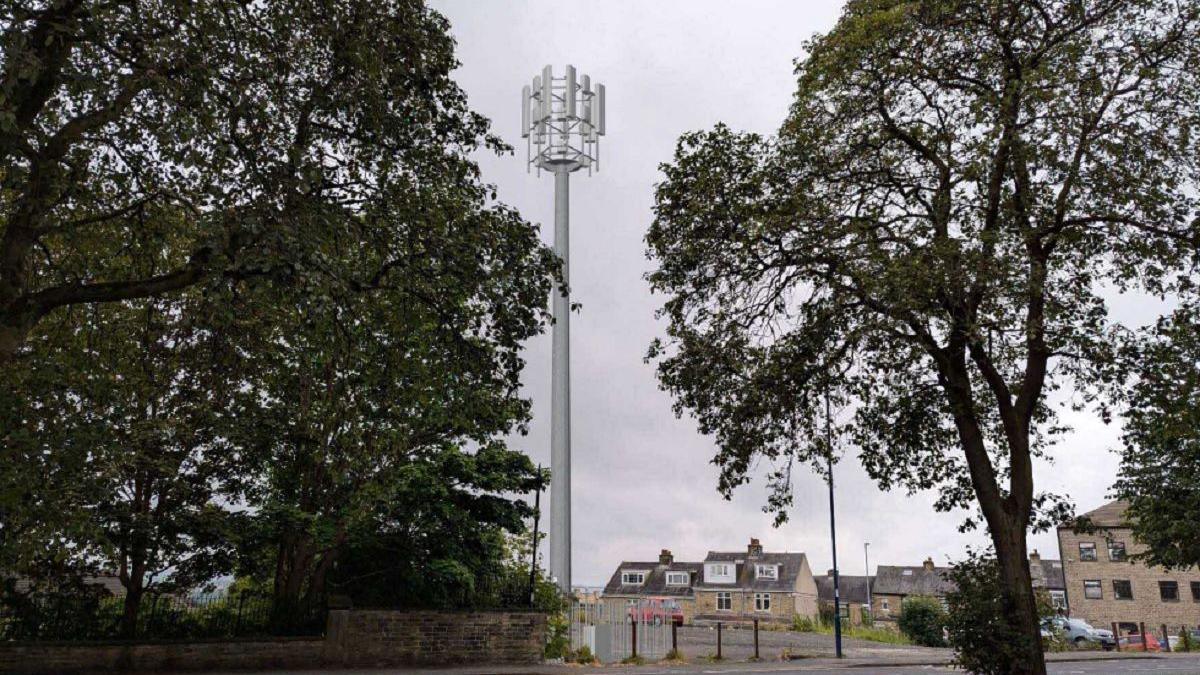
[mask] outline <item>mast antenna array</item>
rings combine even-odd
[[[551,65],[546,65],[530,84],[522,88],[522,136],[527,141],[527,169],[572,171],[583,169],[599,171],[599,137],[605,135],[605,88],[603,84],[593,84],[587,74],[578,77],[574,67],[567,64],[563,77],[555,77]]]

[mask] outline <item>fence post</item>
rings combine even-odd
[[[1148,651],[1148,643],[1147,645],[1145,626],[1144,622],[1139,622],[1139,626],[1141,637],[1142,647],[1144,652]]]
[[[673,656],[677,658],[679,657],[677,643],[677,632],[678,624],[672,619],[671,637],[672,643],[672,648]]]
[[[1169,637],[1166,624],[1164,622],[1161,627],[1163,638],[1163,649],[1167,652],[1171,652]]]
[[[1113,621],[1111,624],[1114,637],[1115,647],[1115,651],[1120,652],[1120,645],[1119,641],[1120,635],[1118,627],[1117,622]]]
[[[637,651],[638,647],[638,634],[637,627],[638,623],[635,617],[632,622],[632,659],[636,660],[638,653]]]
[[[755,618],[753,622],[754,640],[754,657],[757,661],[760,657],[759,648],[759,620]]]
[[[235,622],[234,633],[234,637],[237,637],[240,633],[242,614],[246,597],[245,591],[243,591],[238,594],[239,596],[238,607]]]
[[[722,624],[719,620],[717,623],[717,660],[722,660]]]

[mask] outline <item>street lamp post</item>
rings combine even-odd
[[[837,559],[834,491],[833,468],[832,460],[833,450],[830,404],[827,390],[825,397],[827,456],[827,464],[829,495],[829,506],[831,533],[831,543],[833,570],[835,650],[837,658],[843,658],[840,605],[839,573]]]
[[[569,174],[582,169],[599,171],[599,136],[605,135],[605,89],[600,83],[593,86],[588,74],[578,78],[575,67],[568,64],[562,77],[556,77],[548,64],[522,91],[522,136],[527,141],[527,167],[552,173],[555,178],[555,226],[554,249],[561,261],[562,285],[556,284],[553,292],[552,313],[554,320],[552,343],[551,462],[550,509],[550,574],[564,594],[571,591],[571,476],[569,295]]]
[[[864,552],[865,574],[867,589],[867,606],[868,616],[873,619],[873,607],[872,598],[871,579],[869,569],[869,542],[864,542]]]

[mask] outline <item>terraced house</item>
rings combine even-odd
[[[745,551],[727,552],[710,551],[704,561],[701,577],[695,587],[695,621],[765,620],[790,623],[795,616],[816,617],[818,613],[818,592],[807,557],[804,553],[765,552],[758,539],[751,539]]]
[[[678,607],[685,623],[756,620],[790,622],[797,615],[813,618],[817,617],[818,593],[806,554],[765,552],[757,539],[751,539],[746,551],[728,552],[710,551],[703,562],[677,562],[669,550],[663,549],[656,562],[624,561],[614,572],[604,590],[604,603],[615,612],[638,600],[655,601]]]
[[[1200,625],[1200,572],[1195,568],[1171,571],[1130,560],[1145,549],[1134,540],[1130,524],[1125,518],[1126,502],[1113,501],[1085,514],[1097,529],[1090,533],[1077,533],[1067,526],[1060,527],[1057,532],[1066,582],[1066,593],[1071,617],[1083,619],[1097,627],[1109,628],[1115,622],[1122,633],[1136,631],[1139,623],[1144,622],[1148,628],[1166,624],[1174,630],[1183,625]]]

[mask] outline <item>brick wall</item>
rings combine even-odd
[[[1125,561],[1111,561],[1108,549],[1108,538],[1125,544],[1128,556],[1141,552],[1145,549],[1136,542],[1128,528],[1113,528],[1093,534],[1076,534],[1069,529],[1060,529],[1058,533],[1071,617],[1081,618],[1096,627],[1109,628],[1112,622],[1145,622],[1148,629],[1164,623],[1175,629],[1181,624],[1200,625],[1200,602],[1192,598],[1191,582],[1200,580],[1200,572],[1195,569],[1168,572],[1163,569]],[[1163,601],[1160,596],[1159,581],[1176,581],[1180,598],[1176,601]],[[1129,600],[1115,599],[1113,580],[1130,580],[1133,598]],[[1085,598],[1084,585],[1085,580],[1099,580],[1102,595],[1100,599]],[[1080,561],[1079,542],[1094,543],[1097,561]]]
[[[168,670],[261,670],[277,668],[306,669],[323,666],[351,667],[476,664],[515,664],[536,663],[541,660],[547,627],[547,615],[534,612],[410,612],[383,610],[334,610],[329,613],[326,637],[140,644],[0,643],[0,673],[41,673],[161,671]]]

